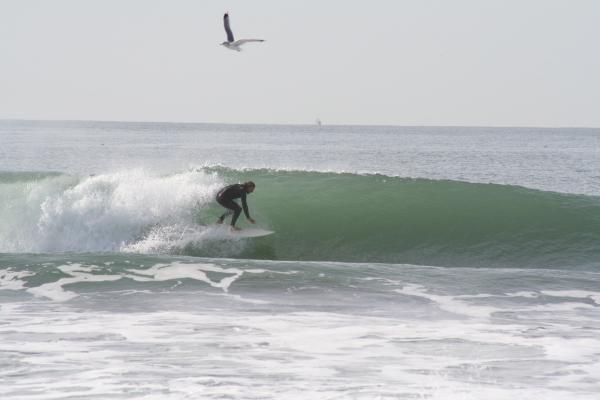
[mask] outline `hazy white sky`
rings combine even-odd
[[[462,125],[519,126],[600,126],[600,0],[374,0],[370,1],[314,0],[293,1],[271,0],[0,0],[0,118],[216,122],[247,123],[313,123],[318,116],[327,124]],[[235,38],[254,37],[267,39],[263,44],[249,44],[245,51],[238,54],[219,45],[225,38],[221,15],[229,10]]]

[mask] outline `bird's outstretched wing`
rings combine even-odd
[[[240,39],[235,42],[236,45],[241,45],[245,43],[254,42],[263,42],[266,40],[260,39]]]
[[[230,27],[228,13],[225,13],[224,16],[224,25],[227,36],[227,40],[228,42],[232,42],[234,41],[234,37]]]

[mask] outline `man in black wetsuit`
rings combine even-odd
[[[243,208],[246,217],[253,225],[256,221],[250,217],[246,200],[246,196],[254,191],[256,185],[251,180],[242,184],[235,184],[227,186],[219,191],[216,197],[217,202],[224,207],[228,209],[218,220],[217,223],[222,224],[224,220],[228,215],[233,214],[231,225],[232,229],[237,230],[241,230],[235,224]],[[242,206],[241,208],[238,203],[233,200],[241,197]]]

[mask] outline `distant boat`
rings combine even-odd
[[[319,125],[319,128],[322,124],[322,122],[318,117],[315,122],[318,127]]]

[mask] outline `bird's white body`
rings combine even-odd
[[[238,52],[242,51],[242,50],[241,46],[246,43],[251,42],[262,42],[265,40],[257,39],[242,39],[231,42],[224,41],[221,45],[231,50],[238,51]]]

